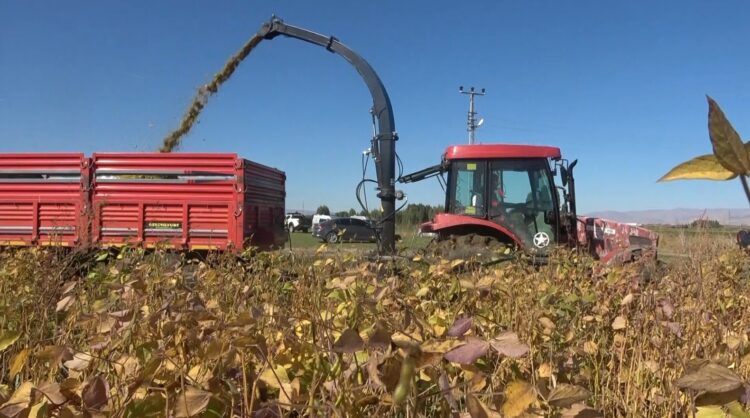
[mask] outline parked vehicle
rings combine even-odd
[[[331,243],[344,242],[376,242],[377,237],[372,222],[354,218],[335,218],[330,220],[323,222],[313,227],[313,235],[324,241]]]
[[[312,228],[314,232],[315,227],[321,223],[332,219],[333,218],[329,215],[315,214],[312,219]]]
[[[307,233],[310,229],[312,225],[312,218],[303,214],[298,212],[297,212],[287,214],[284,223],[289,232],[293,232],[300,231]]]

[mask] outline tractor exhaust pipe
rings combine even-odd
[[[575,192],[575,182],[574,178],[573,171],[579,160],[574,160],[569,166],[567,172],[568,194],[569,204],[569,208],[574,220],[576,220],[577,216]]]

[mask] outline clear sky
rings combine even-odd
[[[722,207],[747,207],[739,184],[693,181],[656,184],[656,180],[675,164],[711,150],[706,127],[706,94],[715,97],[744,139],[750,139],[750,5],[746,0],[722,1],[302,1],[22,1],[0,0],[0,151],[151,151],[176,126],[195,92],[273,13],[298,26],[335,36],[367,59],[383,79],[392,100],[400,139],[397,148],[408,173],[437,163],[447,145],[466,142],[467,98],[458,94],[458,85],[484,87],[489,94],[476,102],[485,123],[477,132],[478,141],[557,145],[568,159],[580,159],[576,174],[579,211]],[[287,171],[287,207],[313,209],[324,202],[335,210],[356,207],[354,188],[360,178],[360,157],[371,137],[370,95],[357,74],[346,62],[322,49],[296,40],[279,38],[260,44],[208,105],[198,124],[185,139],[181,151],[236,152],[249,159]],[[442,191],[435,180],[401,187],[413,202],[442,204]]]

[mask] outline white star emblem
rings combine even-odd
[[[550,242],[550,240],[549,235],[545,232],[539,232],[534,235],[533,240],[534,246],[538,248],[544,248],[548,246]]]

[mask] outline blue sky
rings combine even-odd
[[[458,85],[486,87],[488,94],[476,103],[485,122],[477,133],[478,141],[557,145],[568,159],[579,159],[577,182],[579,211],[747,206],[739,184],[692,181],[657,184],[656,180],[675,164],[711,150],[706,127],[706,93],[715,98],[743,137],[750,140],[750,26],[748,1],[488,1],[484,2],[430,1],[138,1],[116,2],[88,1],[53,2],[0,0],[0,151],[149,151],[157,149],[163,136],[175,128],[195,92],[273,13],[298,26],[336,36],[368,60],[385,83],[393,104],[400,139],[397,146],[407,173],[437,163],[447,145],[466,142],[466,97],[458,95]],[[208,105],[181,150],[194,152],[236,152],[249,159],[280,168],[287,172],[287,207],[313,209],[322,202],[337,210],[356,206],[353,190],[360,178],[360,154],[368,145],[372,129],[369,114],[371,99],[359,76],[346,62],[320,48],[295,40],[281,38],[261,43]],[[401,187],[413,202],[442,203],[442,191],[435,180]]]

